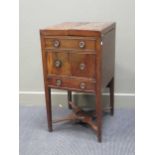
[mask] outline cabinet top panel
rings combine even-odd
[[[112,29],[116,28],[115,27],[115,23],[113,22],[66,22],[64,23],[63,23],[51,26],[48,27],[40,30],[41,34],[46,35],[76,35],[93,36],[100,35],[102,33],[106,33]]]

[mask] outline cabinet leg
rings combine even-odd
[[[70,91],[68,91],[68,108],[71,109],[72,109],[71,104],[70,106],[69,102],[72,102],[72,92]]]
[[[109,84],[110,92],[110,100],[111,112],[110,111],[111,115],[114,115],[114,79],[113,77]]]
[[[46,106],[47,115],[48,129],[51,133],[52,130],[52,112],[51,99],[51,89],[46,86],[45,87],[45,92]]]
[[[96,114],[97,128],[98,128],[97,133],[98,142],[101,142],[102,140],[102,112],[101,97],[101,93],[100,92],[96,92]]]

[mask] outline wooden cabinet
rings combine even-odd
[[[48,123],[49,130],[52,131],[51,95],[50,94],[51,88],[67,90],[68,92],[68,100],[71,101],[71,92],[74,91],[93,93],[96,95],[96,110],[95,114],[96,118],[96,122],[94,124],[86,121],[85,122],[91,125],[95,130],[99,141],[101,141],[102,117],[103,117],[102,113],[104,109],[100,108],[102,103],[101,98],[102,93],[105,87],[110,87],[110,111],[113,116],[114,108],[114,68],[115,46],[115,23],[63,23],[58,25],[53,26],[40,30],[41,41],[42,55],[44,76],[45,92],[46,100],[46,104]]]

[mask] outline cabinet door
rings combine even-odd
[[[70,55],[70,59],[69,57],[71,64],[71,74],[74,76],[80,77],[95,78],[95,55],[93,54],[87,54],[75,53],[71,53]]]
[[[47,72],[49,76],[51,74],[56,75],[70,75],[70,68],[69,57],[69,53],[67,52],[48,52],[46,53],[47,63]]]

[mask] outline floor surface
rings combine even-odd
[[[115,114],[113,117],[109,115],[105,114],[103,121],[103,132],[102,137],[103,143],[98,143],[95,133],[88,127],[77,123],[72,122],[55,124],[54,127],[54,131],[50,133],[47,131],[47,127],[46,114],[45,107],[42,106],[38,107],[37,106],[31,107],[21,106],[20,109],[20,155],[134,155],[135,149],[135,133],[134,135],[135,127],[135,113],[133,108],[123,108],[115,109]],[[69,113],[69,110],[66,108],[59,108],[55,107],[57,108],[53,108],[53,113],[54,117],[61,116]]]

